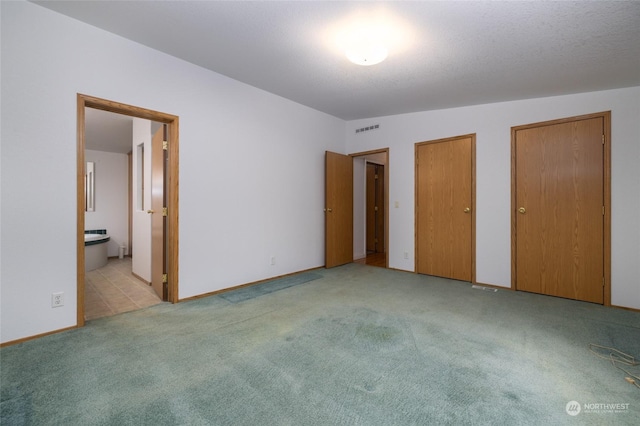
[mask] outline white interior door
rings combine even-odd
[[[160,299],[167,300],[167,294],[163,280],[164,270],[164,232],[165,222],[163,212],[165,206],[164,195],[165,150],[163,149],[164,133],[164,126],[160,126],[155,132],[152,137],[151,170],[151,235],[151,277],[152,287]]]
[[[149,283],[152,281],[151,270],[151,215],[147,212],[152,209],[151,204],[151,121],[146,119],[134,118],[133,123],[133,183],[132,248],[132,272],[140,278]]]

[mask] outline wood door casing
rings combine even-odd
[[[605,304],[606,256],[608,251],[605,244],[607,224],[606,212],[608,156],[605,147],[605,116],[597,115],[519,127],[512,129],[513,173],[513,229],[514,251],[513,270],[514,288],[520,290],[597,303]]]
[[[77,101],[77,111],[76,206],[77,223],[76,228],[77,237],[76,246],[77,260],[76,271],[77,301],[77,327],[85,326],[84,310],[85,296],[84,245],[84,178],[85,156],[85,108],[92,108],[125,115],[142,118],[164,123],[168,126],[168,130],[170,143],[168,153],[166,182],[167,186],[166,196],[168,209],[167,224],[167,247],[166,251],[168,282],[168,301],[174,303],[179,301],[179,223],[178,219],[179,205],[179,117],[174,115],[129,105],[78,93],[76,97]]]
[[[325,160],[325,267],[329,268],[352,262],[353,258],[353,161],[351,156],[326,151]]]
[[[474,247],[474,203],[475,191],[474,170],[475,134],[416,144],[416,272],[466,281],[474,281]]]

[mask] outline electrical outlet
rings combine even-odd
[[[408,253],[406,250],[404,253],[404,259],[408,259]]]
[[[270,263],[272,266],[276,264],[276,260],[275,256],[272,256],[270,260]]]
[[[54,308],[64,306],[64,294],[63,292],[60,292],[56,293],[52,293],[51,298],[51,307]]]

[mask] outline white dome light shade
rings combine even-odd
[[[345,39],[345,45],[346,55],[349,60],[355,64],[367,66],[377,64],[383,61],[388,56],[388,49],[386,45],[389,38],[389,30],[387,26],[377,23],[359,23],[354,25],[347,32]]]
[[[395,56],[409,48],[415,36],[414,31],[399,18],[391,15],[381,7],[370,10],[359,10],[328,26],[321,36],[324,42],[335,54],[344,55],[352,62],[359,65],[368,66],[377,64],[385,60],[390,54]]]
[[[354,63],[359,65],[368,66],[377,64],[383,61],[388,56],[388,49],[381,45],[369,44],[371,45],[365,45],[347,50],[346,55],[349,60]]]

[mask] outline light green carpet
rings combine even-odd
[[[297,285],[303,284],[323,277],[321,275],[315,272],[304,272],[263,282],[259,284],[253,285],[222,293],[218,296],[229,302],[234,303],[239,303],[277,291]]]
[[[470,288],[471,284],[354,264],[328,270],[313,271],[323,277],[233,304],[217,296],[172,305],[166,304],[90,322],[84,327],[1,349],[1,425],[441,425],[585,425],[637,425],[640,418],[640,390],[624,381],[624,373],[589,351],[589,343],[613,347],[636,356],[640,355],[640,313],[507,290],[489,292]],[[583,409],[576,417],[566,413],[566,404],[575,399]],[[614,413],[592,404],[627,404],[626,408]]]

